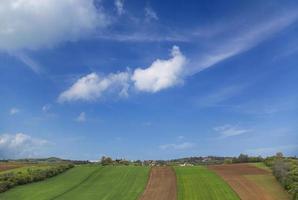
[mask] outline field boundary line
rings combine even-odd
[[[149,186],[149,185],[151,181],[152,173],[152,168],[154,167],[150,167],[150,170],[148,176],[147,183],[142,193],[139,195],[138,200],[140,200],[144,195],[144,194]]]
[[[77,184],[70,188],[60,194],[57,195],[52,198],[48,199],[50,200],[54,200],[74,190],[79,187],[79,186],[87,181],[95,174],[101,171],[102,171],[103,167],[102,167],[98,169],[97,169],[90,173],[87,177]]]
[[[170,166],[173,171],[175,175],[176,185],[176,196],[178,200],[179,196],[177,195],[179,195],[179,191],[178,180],[177,174],[175,168],[172,166]]]
[[[150,167],[147,177],[147,181],[145,187],[143,188],[143,192],[138,195],[137,200],[141,199],[141,198],[145,192],[149,183],[149,181],[151,177],[151,175],[152,167]]]
[[[227,185],[234,193],[239,199],[240,200],[241,200],[240,196],[236,190],[229,184],[231,183],[226,182],[228,181],[224,179],[220,174],[213,170],[207,167],[210,167],[208,166],[204,168],[208,169],[207,170],[214,174],[221,180],[227,184]]]

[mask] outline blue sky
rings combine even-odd
[[[298,94],[297,90],[298,76],[298,4],[293,1],[215,1],[164,1],[152,0],[148,1],[130,0],[46,0],[42,2],[34,0],[6,0],[0,2],[0,92],[1,96],[0,113],[0,157],[5,158],[36,157],[56,156],[73,159],[97,159],[103,155],[133,159],[167,159],[188,156],[198,156],[213,155],[234,156],[243,153],[266,156],[281,151],[288,155],[298,155]]]

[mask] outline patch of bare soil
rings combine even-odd
[[[230,165],[217,165],[209,166],[209,170],[210,169],[214,171],[224,179],[233,189],[239,196],[242,200],[275,200],[275,198],[262,188],[257,185],[257,184],[250,180],[245,177],[247,175],[262,175],[271,173],[267,171],[248,164],[232,164]]]
[[[175,171],[170,167],[153,167],[151,170],[149,179],[145,190],[139,200],[176,200],[177,198],[177,188]]]

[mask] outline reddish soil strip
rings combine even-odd
[[[176,176],[174,170],[170,167],[152,167],[148,183],[145,190],[143,194],[140,198],[139,200],[176,200],[177,198],[177,191]]]
[[[21,167],[23,166],[18,165],[14,165],[0,164],[0,171],[4,171],[17,168]]]
[[[219,165],[209,166],[209,170],[210,169],[214,171],[224,179],[233,189],[239,196],[242,200],[274,200],[275,198],[273,197],[266,191],[262,188],[252,181],[251,181],[244,176],[249,175],[265,175],[269,173],[268,171],[261,169],[251,165],[245,164],[234,164],[232,165]]]

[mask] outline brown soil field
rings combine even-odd
[[[247,177],[260,175],[262,176],[267,175],[271,175],[269,171],[262,169],[256,167],[248,164],[233,164],[229,165],[219,165],[209,166],[209,169],[213,170],[225,180],[233,189],[239,196],[243,200],[281,200],[278,198],[263,187],[262,187],[254,181]]]
[[[151,170],[149,179],[145,190],[139,200],[176,200],[177,198],[177,188],[175,171],[170,167],[153,167]]]
[[[22,165],[12,164],[10,164],[0,163],[0,172],[3,171],[4,171],[17,168],[22,167]]]

